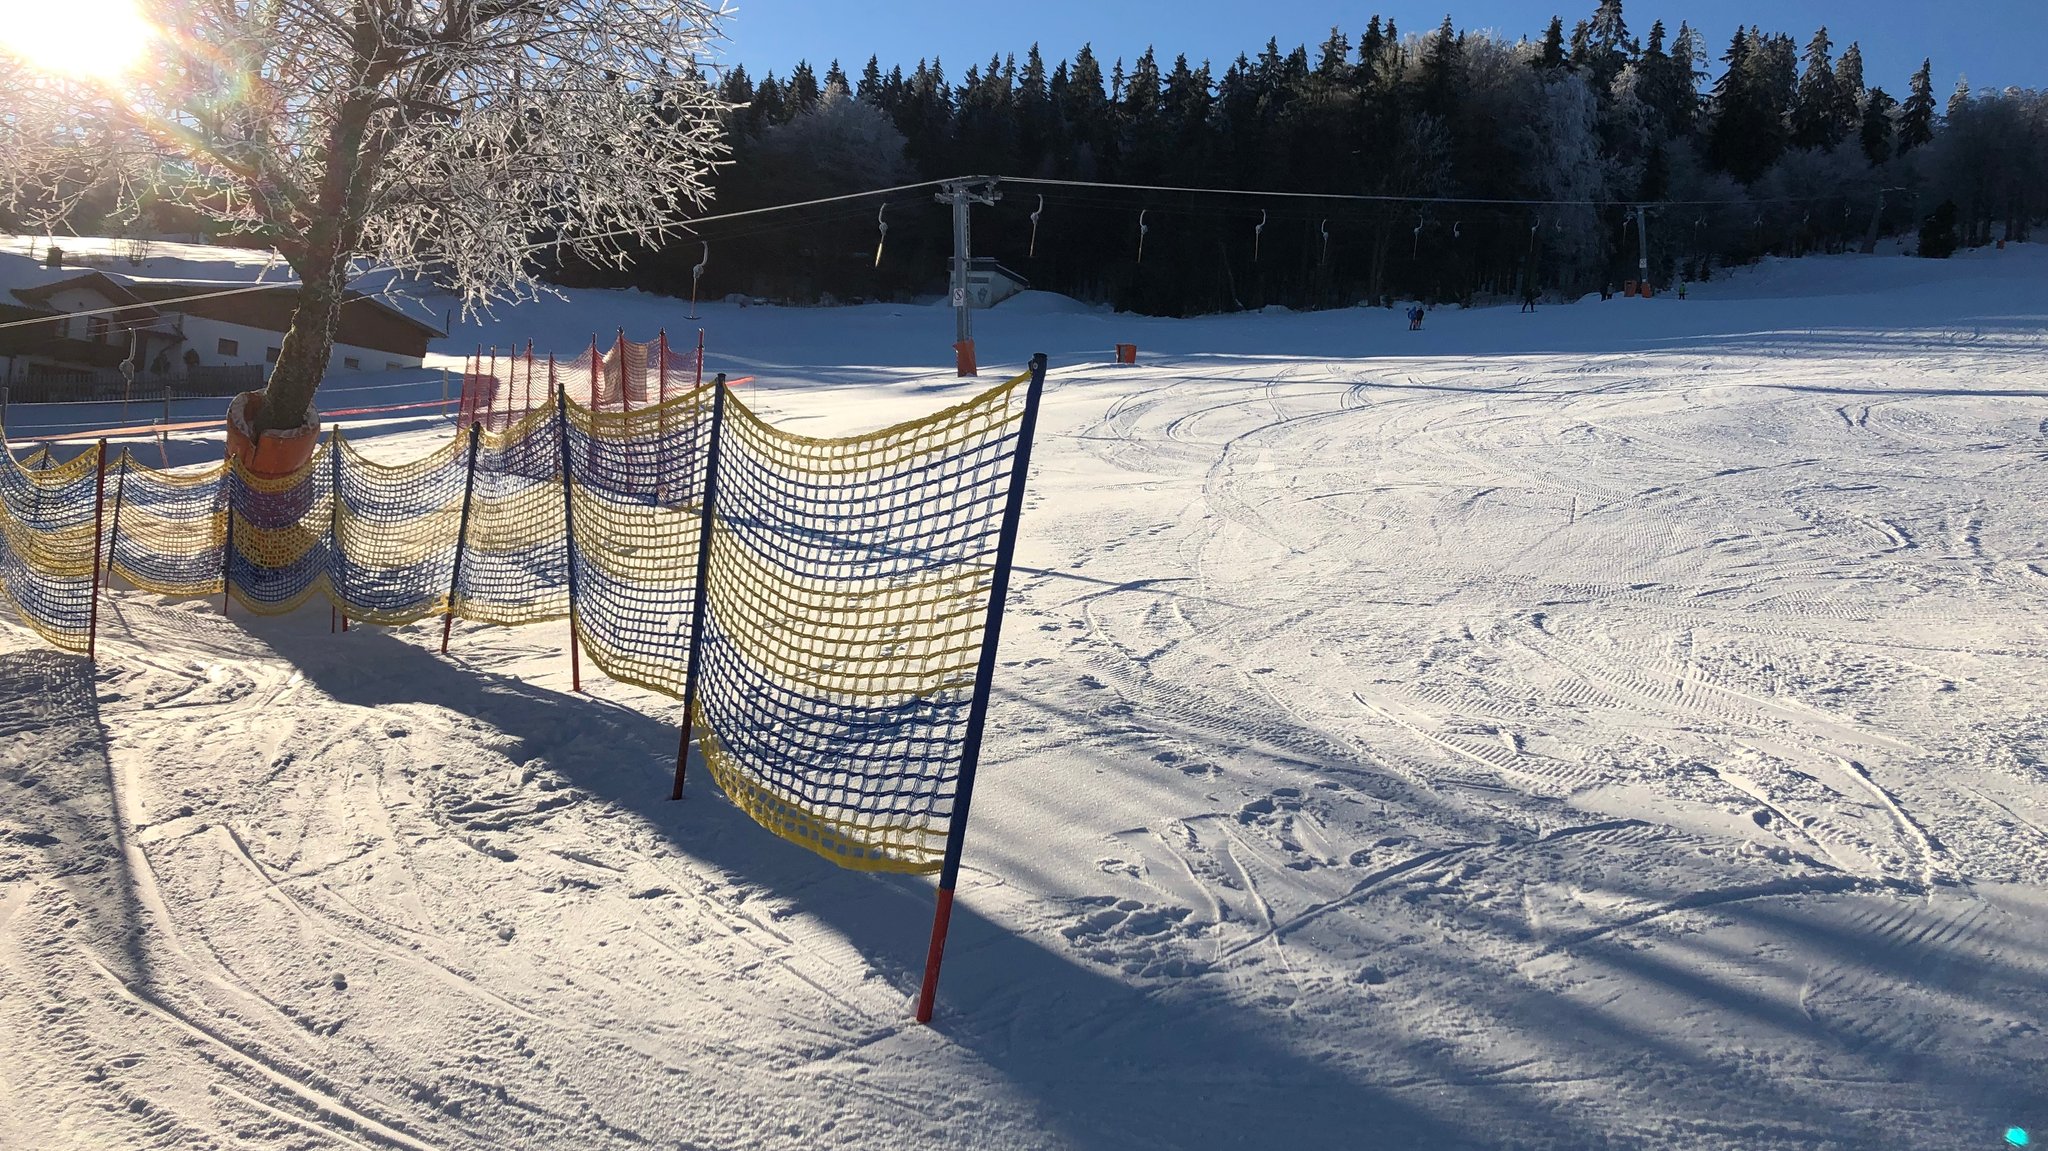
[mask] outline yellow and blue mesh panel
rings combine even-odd
[[[466,442],[454,438],[426,457],[397,464],[378,463],[363,456],[344,438],[336,437],[332,484],[334,491],[332,538],[328,572],[334,600],[351,618],[382,624],[402,624],[440,613],[447,607],[459,530],[467,459]]]
[[[568,404],[567,441],[572,476],[578,638],[595,663],[614,678],[678,696],[684,694],[712,422],[713,388],[696,388],[657,405],[606,412]]]
[[[82,653],[89,648],[97,539],[93,531],[100,469],[99,449],[89,448],[68,462],[58,463],[47,449],[38,449],[21,462],[9,450],[0,470],[0,592],[23,621],[56,648]]]
[[[462,618],[491,624],[512,625],[562,618],[569,614],[567,542],[565,538],[558,422],[553,405],[535,410],[502,432],[484,432],[478,453],[461,581],[455,595],[454,612]]]
[[[726,794],[767,828],[840,864],[856,869],[921,872],[940,870],[965,747],[1005,510],[1029,394],[1029,375],[1022,375],[931,417],[863,436],[821,440],[779,432],[729,394],[721,444],[695,720],[706,762]]]
[[[154,471],[125,453],[108,465],[110,569],[142,589],[175,597],[227,592],[253,613],[284,613],[322,595],[353,618],[398,625],[445,611],[473,621],[511,625],[575,616],[575,637],[610,676],[687,699],[707,764],[727,795],[766,827],[844,866],[869,870],[940,871],[986,700],[990,614],[1036,389],[1026,373],[935,415],[865,435],[823,440],[777,431],[721,385],[682,386],[687,363],[653,345],[620,344],[564,367],[523,357],[464,391],[505,401],[493,411],[465,412],[478,431],[402,464],[369,459],[337,434],[291,476],[259,477],[235,461],[187,471]],[[0,465],[0,589],[28,623],[61,648],[89,651],[98,452],[59,463],[45,451]]]
[[[135,586],[156,594],[179,598],[217,594],[222,590],[223,550],[226,531],[224,464],[189,472],[160,471],[143,466],[125,450],[107,478],[114,506],[109,523],[111,570]]]
[[[332,444],[322,444],[302,467],[287,477],[272,478],[253,475],[237,459],[228,466],[225,482],[229,512],[227,539],[227,576],[229,590],[237,602],[256,614],[279,614],[296,609],[315,595],[327,592],[332,539]]]

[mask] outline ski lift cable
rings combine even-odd
[[[1004,177],[1002,182],[1038,186],[1092,188],[1150,192],[1276,198],[1288,199],[1409,204],[1458,204],[1510,206],[1597,207],[1646,203],[1661,207],[1771,203],[1806,203],[1838,199],[1841,193],[1823,196],[1753,198],[1708,200],[1665,200],[1646,202],[1615,198],[1581,199],[1496,198],[1298,192],[1163,185],[1144,185],[1031,177]]]
[[[151,302],[119,305],[65,312],[50,316],[0,322],[0,330],[61,321],[76,317],[85,317],[117,313],[127,311],[159,308],[180,303],[193,302],[299,286],[296,279],[258,284],[169,298]]]
[[[673,224],[668,230],[688,235],[704,225],[915,191],[968,179],[988,179],[1023,185],[1315,201],[1403,204],[1458,204],[1504,206],[1594,207],[1634,202],[1614,199],[1534,199],[1383,195],[1296,192],[1158,185],[1140,185],[1030,177],[960,177],[923,181],[796,202],[701,216]],[[0,331],[75,318],[150,309],[301,285],[292,279],[165,298],[154,302],[118,305],[0,323]],[[1808,203],[1839,198],[1838,193],[1829,196],[1753,198],[1712,200],[1658,201],[1660,207]],[[615,229],[519,246],[521,255],[562,247],[563,243],[625,238],[639,234],[637,229]],[[435,262],[426,258],[367,268],[365,274],[417,272]]]
[[[117,305],[67,312],[51,316],[0,322],[0,330],[64,321],[73,318],[166,307],[179,304],[298,286],[302,283],[294,278],[168,298],[142,303]],[[670,230],[687,233],[701,225],[914,191],[946,183],[941,179],[921,182],[784,204],[697,217],[675,224]],[[419,271],[431,265],[432,260],[421,259],[369,268],[365,274]],[[575,241],[614,239],[636,235],[632,228],[577,235]],[[524,255],[560,247],[563,242],[558,240],[520,246],[518,250]]]

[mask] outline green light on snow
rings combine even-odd
[[[2031,1142],[2029,1134],[2024,1128],[2015,1126],[2009,1128],[2005,1133],[2005,1140],[2010,1146],[2017,1147],[2028,1146]]]

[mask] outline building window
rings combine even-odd
[[[88,340],[95,343],[106,342],[111,342],[109,338],[109,325],[107,319],[101,316],[88,317]]]
[[[281,348],[273,346],[266,348],[265,356],[266,364],[274,365],[279,361],[281,353]]]
[[[343,362],[345,368],[353,370],[360,370],[361,365],[359,357],[345,357]]]
[[[237,340],[223,337],[217,340],[217,353],[224,356],[239,356],[239,345]]]

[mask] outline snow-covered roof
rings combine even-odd
[[[95,273],[107,282],[162,304],[167,294],[151,286],[176,286],[196,293],[257,284],[277,284],[281,289],[297,283],[289,267],[272,251],[170,241],[99,237],[0,235],[0,300],[12,301],[23,290],[35,291]],[[442,333],[440,310],[401,290],[408,277],[387,268],[360,273],[350,283],[351,298],[362,297],[438,338]],[[44,263],[52,243],[63,252],[62,267],[51,268]]]

